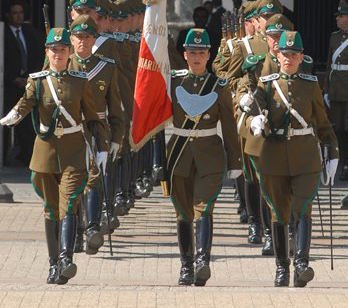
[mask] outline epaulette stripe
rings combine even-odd
[[[314,82],[317,82],[318,80],[317,76],[313,75],[304,74],[300,73],[299,76],[301,79]]]
[[[70,73],[68,74],[74,77],[85,78],[87,79],[88,76],[87,73],[79,71],[75,71],[69,70],[68,72]]]
[[[180,70],[172,70],[171,73],[172,78],[173,78],[180,76],[184,76],[188,74],[188,70],[187,69],[184,69]]]
[[[45,71],[47,70],[39,72],[29,74],[29,76],[33,79],[46,76],[49,75],[49,71]]]
[[[278,74],[272,74],[270,75],[264,76],[259,78],[261,82],[266,82],[274,80],[279,79],[280,75]]]

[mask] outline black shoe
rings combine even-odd
[[[248,243],[254,244],[258,244],[262,243],[261,227],[259,223],[252,223],[249,225],[248,232]]]
[[[100,231],[102,235],[105,235],[109,233],[109,231],[111,235],[117,227],[118,228],[120,225],[120,223],[117,217],[110,216],[109,219],[109,221],[110,225],[108,230],[108,221],[105,213],[104,211],[100,226]]]
[[[295,244],[294,259],[293,264],[295,268],[294,273],[294,287],[305,287],[309,281],[311,281],[314,277],[314,270],[308,266],[309,262],[309,256],[311,237],[312,226],[312,222],[311,218],[302,218],[298,220],[295,236]]]
[[[99,248],[103,246],[104,242],[104,238],[101,232],[95,227],[95,228],[88,229],[86,233],[86,254],[91,255],[93,255],[97,253]]]
[[[273,221],[272,226],[272,235],[273,239],[274,251],[276,259],[276,267],[277,265],[275,279],[274,283],[276,287],[285,287],[289,286],[289,278],[290,280],[289,270],[290,260],[288,254],[288,226]]]
[[[273,243],[271,230],[267,229],[265,231],[265,237],[263,246],[262,251],[262,255],[267,256],[273,256],[274,254]]]
[[[58,275],[58,268],[57,264],[53,264],[55,265],[51,265],[49,269],[49,274],[47,280],[47,284],[55,284],[57,283]]]
[[[49,260],[50,267],[49,270],[49,274],[47,279],[47,283],[50,284],[55,284],[58,278],[58,268],[57,264],[58,260],[58,246],[59,222],[53,220],[45,219],[45,227],[46,239],[48,248]]]
[[[195,261],[196,265],[194,278],[194,282],[195,286],[204,286],[211,275],[211,271],[209,266],[210,258],[210,254],[212,245],[213,227],[213,220],[212,216],[207,216],[199,218],[196,222],[196,259]]]
[[[59,234],[60,244],[60,250],[58,262],[58,269],[59,277],[57,281],[58,284],[63,284],[67,282],[67,281],[75,276],[77,271],[77,266],[72,262],[74,246],[76,234],[76,217],[71,215],[66,215],[60,222],[60,230]]]
[[[189,285],[193,284],[194,278],[194,269],[193,262],[194,254],[193,231],[193,224],[190,222],[185,222],[178,220],[177,223],[177,229],[178,241],[180,253],[180,257],[182,266],[180,272],[180,276],[178,282],[179,285]]]

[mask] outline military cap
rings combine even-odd
[[[185,42],[182,46],[186,49],[208,49],[211,47],[210,43],[210,39],[208,33],[205,29],[197,28],[191,28],[186,36]]]
[[[296,31],[284,31],[281,35],[279,43],[279,51],[283,53],[302,53],[303,51],[303,45],[300,33]]]
[[[259,15],[266,14],[273,14],[282,13],[283,11],[283,7],[279,0],[261,0],[258,4],[257,10]]]
[[[59,46],[61,45],[70,46],[71,44],[69,35],[67,29],[63,28],[52,28],[49,33],[46,40],[45,45],[47,47]]]
[[[103,16],[108,16],[112,10],[112,8],[110,2],[107,0],[97,0],[96,12],[100,15]]]
[[[82,7],[95,8],[96,6],[96,2],[92,0],[70,0],[69,2],[72,7],[75,8]]]
[[[117,13],[113,13],[113,19],[114,18],[121,18],[119,19],[127,18],[129,13],[129,9],[127,3],[125,2],[117,2],[116,7],[117,5]],[[114,17],[114,16],[118,15],[116,16],[118,17]]]
[[[337,16],[338,15],[348,15],[348,3],[346,1],[342,0],[341,0],[338,7],[338,10],[335,15]]]
[[[271,17],[268,20],[266,24],[266,34],[270,35],[272,34],[281,33],[284,31],[292,31],[294,30],[294,26],[292,22],[285,16],[281,14],[276,14]]]
[[[83,14],[74,20],[70,27],[70,32],[72,35],[79,34],[86,34],[90,35],[97,36],[98,27],[97,26],[94,20],[88,15],[87,14]]]

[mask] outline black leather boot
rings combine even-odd
[[[265,200],[261,196],[261,216],[263,225],[264,235],[264,242],[262,250],[262,255],[274,255],[273,244],[272,236],[271,223],[271,211],[267,204]]]
[[[239,198],[239,206],[237,212],[239,215],[240,213],[240,222],[243,223],[247,223],[248,221],[248,215],[246,210],[245,193],[245,180],[243,174],[236,179],[236,187]]]
[[[58,269],[59,277],[58,284],[65,284],[67,281],[75,276],[77,271],[77,266],[73,262],[73,255],[74,245],[76,233],[76,217],[72,215],[67,215],[60,221],[59,244],[59,252]]]
[[[248,242],[252,244],[260,244],[262,241],[262,235],[260,211],[260,200],[259,187],[257,183],[252,183],[245,181],[245,188],[246,206],[248,214],[248,221],[249,225],[248,232]]]
[[[45,219],[45,229],[47,245],[48,249],[49,259],[50,268],[49,266],[49,274],[47,279],[47,283],[49,284],[53,284],[57,283],[58,275],[58,239],[59,227],[59,223],[60,222],[47,219]]]
[[[213,219],[211,215],[199,218],[196,222],[196,258],[195,262],[196,264],[194,282],[195,286],[204,286],[211,275],[211,271],[209,266],[211,249],[212,245],[213,227]]]
[[[79,253],[84,251],[84,237],[83,239],[84,231],[84,218],[83,220],[84,213],[83,209],[85,200],[84,197],[85,196],[82,196],[78,205],[77,220],[76,219],[77,225],[76,237],[75,242],[74,249],[74,253]]]
[[[193,223],[188,223],[178,220],[177,223],[177,227],[178,241],[180,252],[181,261],[182,267],[181,265],[180,275],[178,283],[180,285],[189,285],[193,284],[194,280],[194,268],[193,264],[194,260],[194,251],[193,228]]]
[[[126,215],[128,211],[127,204],[127,200],[126,191],[128,190],[123,189],[123,183],[126,179],[125,180],[127,170],[125,170],[126,164],[124,164],[124,160],[127,159],[125,156],[120,157],[122,158],[117,159],[116,163],[115,176],[115,187],[116,192],[114,206],[115,210],[115,214],[118,216],[122,216]]]
[[[311,281],[314,277],[314,270],[308,266],[309,262],[309,255],[311,239],[312,223],[311,218],[300,218],[297,224],[297,228],[295,236],[295,244],[294,259],[293,264],[295,268],[294,273],[294,287],[305,287],[309,281]]]
[[[101,215],[101,196],[98,187],[93,187],[87,194],[86,210],[87,222],[88,223],[86,231],[86,254],[92,255],[97,253],[99,248],[103,245],[104,241],[103,235],[100,231],[100,226],[99,226]]]
[[[294,252],[295,248],[294,249],[295,243],[295,236],[296,230],[294,213],[292,208],[289,224],[289,249],[290,257],[292,257],[294,256]]]
[[[276,260],[276,267],[277,265],[275,280],[274,282],[276,287],[285,287],[289,286],[289,270],[290,260],[288,254],[288,226],[278,223],[272,223],[273,239],[274,249]]]

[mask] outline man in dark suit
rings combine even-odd
[[[4,114],[7,114],[23,94],[26,86],[28,74],[42,70],[44,55],[44,38],[34,28],[27,24],[24,24],[24,4],[18,1],[12,1],[9,5],[6,15],[7,23],[5,24],[4,57],[5,62],[4,67]],[[20,153],[15,157],[28,164],[31,156],[35,135],[32,126],[30,116],[17,126],[15,131],[20,147]],[[6,158],[7,151],[9,147],[9,129],[5,128],[4,133],[4,158]]]

